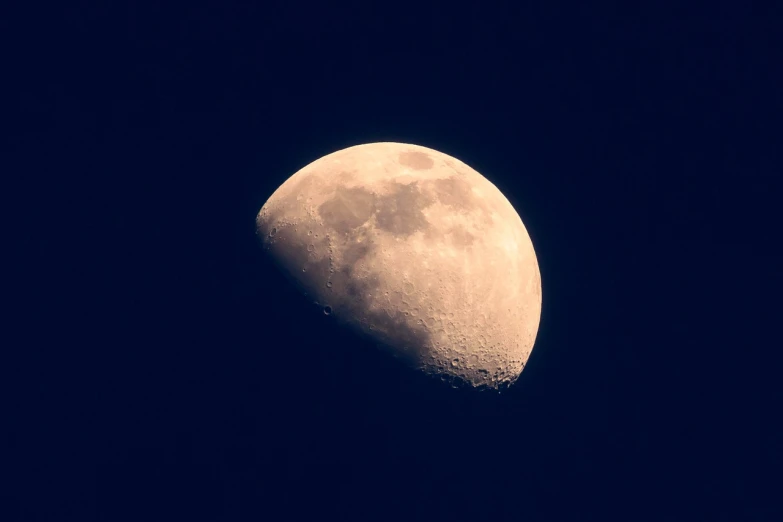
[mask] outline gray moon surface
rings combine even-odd
[[[256,216],[257,232],[266,251],[297,286],[329,316],[373,340],[378,345],[421,371],[478,387],[496,388],[514,382],[523,370],[535,342],[541,316],[542,296],[540,271],[531,238],[515,208],[491,182],[460,160],[432,149],[410,144],[383,142],[353,146],[322,157],[296,172],[275,191]]]

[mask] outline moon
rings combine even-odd
[[[264,204],[255,220],[263,247],[285,273],[328,316],[363,335],[417,369],[453,382],[480,388],[498,388],[512,383],[519,377],[531,353],[539,326],[542,302],[541,276],[532,241],[519,215],[500,191],[487,179],[460,160],[430,148],[410,144],[383,142],[353,146],[327,155],[302,168],[283,183]]]

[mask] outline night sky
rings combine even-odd
[[[15,40],[7,79],[21,80],[7,144],[15,160],[7,172],[13,217],[7,224],[20,245],[7,253],[17,268],[7,273],[10,302],[5,418],[3,520],[107,521],[360,520],[781,520],[780,340],[780,202],[772,190],[782,172],[780,61],[772,54],[782,12],[740,2],[672,3],[518,2],[494,9],[460,1],[442,5],[359,2],[339,8],[323,3],[230,2],[124,3],[44,9],[7,26]],[[517,209],[534,242],[542,274],[543,312],[535,349],[519,381],[501,394],[456,390],[408,370],[339,328],[293,291],[260,249],[253,220],[266,199],[294,172],[326,153],[375,140],[425,145],[461,159],[493,182]]]

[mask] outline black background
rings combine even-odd
[[[22,87],[7,99],[20,119],[8,118],[12,168],[7,171],[9,236],[21,242],[8,250],[9,327],[5,458],[4,520],[716,520],[779,520],[781,458],[778,360],[779,204],[772,188],[781,171],[780,90],[773,40],[781,11],[743,2],[675,3],[533,2],[493,8],[455,2],[444,5],[358,2],[351,7],[304,3],[228,2],[148,5],[114,2],[69,8],[34,7],[21,25],[6,17],[8,81]],[[490,179],[516,207],[532,236],[541,268],[545,302],[536,347],[521,380],[501,395],[454,390],[397,367],[336,327],[291,292],[258,247],[253,221],[262,204],[286,178],[311,161],[340,148],[376,140],[418,143],[460,158]]]

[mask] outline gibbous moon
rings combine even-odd
[[[257,230],[265,249],[306,295],[328,315],[363,334],[420,370],[472,386],[495,388],[515,382],[529,358],[539,326],[542,302],[541,279],[533,244],[516,210],[493,184],[465,163],[438,151],[416,145],[385,142],[353,146],[322,157],[299,170],[276,190],[257,215]]]

